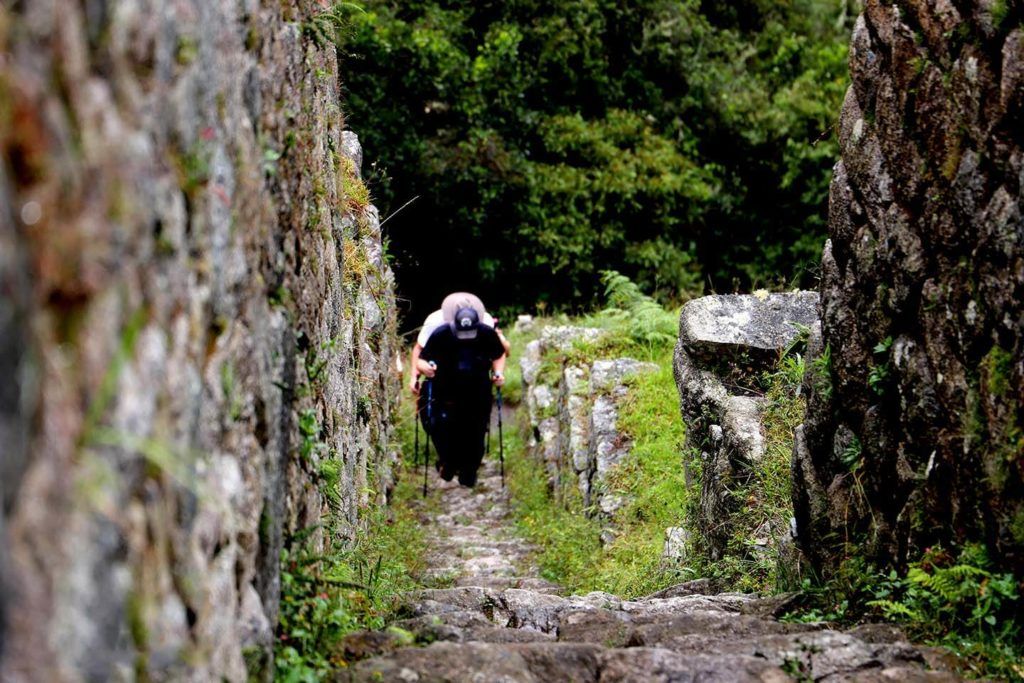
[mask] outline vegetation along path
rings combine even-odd
[[[878,625],[862,626],[844,633],[812,624],[784,623],[773,617],[785,607],[783,599],[736,593],[712,593],[706,580],[691,581],[634,601],[599,592],[564,597],[558,587],[540,578],[530,560],[532,547],[517,535],[510,513],[508,491],[502,487],[496,460],[486,460],[478,486],[472,490],[439,481],[431,472],[432,497],[439,501],[425,526],[430,552],[426,574],[431,583],[447,587],[417,590],[404,595],[398,618],[387,630],[348,636],[349,648],[368,658],[338,673],[337,680],[370,681],[745,681],[823,680],[830,681],[952,681],[956,676],[926,668],[939,668],[938,653],[908,644],[896,628]]]

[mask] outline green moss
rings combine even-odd
[[[179,182],[179,186],[187,195],[194,196],[198,189],[206,184],[209,180],[210,169],[209,152],[205,145],[201,142],[197,142],[193,147],[183,154],[175,154],[172,150],[167,153],[176,171]]]
[[[1018,506],[1014,513],[1012,518],[1008,525],[1009,532],[1011,536],[1018,545],[1024,545],[1024,506]]]
[[[259,47],[260,41],[259,31],[255,27],[250,27],[247,32],[244,45],[247,51],[254,52]]]
[[[941,175],[948,181],[952,181],[956,176],[959,167],[963,152],[962,145],[962,138],[960,134],[956,134],[951,136],[941,168]]]
[[[137,339],[148,318],[148,312],[141,308],[133,313],[122,331],[120,343],[105,373],[100,385],[88,406],[82,431],[81,443],[85,444],[91,441],[100,425],[102,419],[114,398],[121,375],[125,365],[133,355]]]
[[[338,510],[341,501],[340,490],[341,468],[341,461],[333,451],[331,456],[322,461],[319,466],[320,484],[319,488],[321,493],[328,502],[332,509]]]
[[[987,385],[987,389],[990,394],[997,397],[1004,397],[1010,389],[1010,380],[1013,369],[1013,357],[1011,353],[999,346],[993,346],[982,362],[982,370]]]
[[[1010,14],[1010,7],[1007,0],[993,0],[991,7],[991,14],[993,26],[998,29],[1001,29],[1006,21]]]
[[[290,306],[293,300],[290,290],[285,285],[280,285],[268,294],[268,303],[273,307],[286,307]]]
[[[225,404],[228,409],[228,416],[232,421],[236,421],[240,419],[244,405],[242,397],[238,390],[234,366],[230,361],[225,361],[221,366],[221,386]]]
[[[148,641],[148,629],[145,622],[144,607],[144,601],[140,595],[136,592],[131,592],[128,596],[125,603],[126,619],[131,637],[134,645],[140,652],[146,649]]]
[[[179,36],[177,43],[175,55],[176,62],[181,66],[187,66],[194,62],[198,56],[199,45],[195,38],[184,36]]]

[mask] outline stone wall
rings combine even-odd
[[[685,449],[699,455],[701,496],[695,527],[699,530],[701,547],[711,561],[724,557],[734,529],[733,519],[742,506],[750,504],[736,495],[763,461],[765,452],[762,418],[762,380],[766,372],[774,369],[782,352],[800,337],[801,331],[816,323],[818,296],[813,291],[776,294],[707,296],[688,302],[681,311],[674,365],[682,415],[687,427]],[[777,546],[789,538],[789,520],[773,520],[775,528],[760,528],[745,546]]]
[[[630,455],[630,440],[617,426],[619,408],[628,391],[627,382],[639,373],[657,370],[656,365],[627,358],[585,360],[572,352],[576,343],[592,344],[601,340],[604,334],[600,329],[564,326],[552,326],[541,329],[540,338],[529,343],[521,363],[527,409],[532,430],[531,447],[545,466],[551,491],[557,498],[563,499],[575,489],[584,509],[607,520],[625,501],[607,485],[607,477],[612,468]],[[602,534],[602,541],[608,544],[614,537],[614,531],[610,526]]]
[[[311,542],[324,546],[353,536],[366,509],[383,502],[391,483],[389,411],[396,397],[393,282],[382,252],[378,217],[358,176],[360,150],[340,111],[339,69],[329,23],[313,19],[323,4],[310,0],[259,3],[252,0],[85,0],[33,0],[0,7],[0,399],[2,572],[0,677],[5,681],[228,680],[267,677],[280,591],[280,553],[288,533],[321,524]]]
[[[999,565],[1021,572],[1024,562],[1024,234],[1020,201],[1024,170],[1024,11],[1020,2],[917,1],[886,3],[869,0],[854,30],[849,61],[853,80],[838,123],[842,157],[835,169],[830,202],[830,239],[823,254],[821,287],[822,327],[812,344],[818,360],[808,364],[809,408],[795,448],[795,504],[802,548],[819,568],[832,569],[850,552],[899,566],[933,543],[984,542]]]

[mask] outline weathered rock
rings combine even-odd
[[[531,315],[523,314],[518,315],[514,326],[514,330],[517,334],[521,333],[524,334],[532,332],[536,329],[536,325],[534,319]]]
[[[352,671],[339,674],[336,681],[423,681],[451,682],[466,681],[526,682],[537,681],[597,681],[599,647],[587,644],[550,643],[498,645],[478,643],[455,644],[451,643],[436,643],[425,648],[405,648],[386,658],[378,658],[358,664]]]
[[[712,559],[721,558],[733,530],[730,520],[739,503],[733,492],[748,479],[752,467],[757,467],[764,454],[759,398],[754,395],[763,374],[798,336],[817,321],[817,294],[812,292],[702,297],[686,304],[681,312],[679,339],[675,352],[674,368],[682,415],[687,425],[686,449],[700,456],[702,490],[697,525],[701,541]],[[778,543],[784,534],[770,541]]]
[[[692,356],[714,356],[731,350],[746,351],[755,350],[769,352],[773,355],[799,335],[799,325],[808,326],[817,320],[818,293],[809,291],[800,291],[789,293],[771,293],[748,295],[718,295],[702,297],[689,302],[681,313],[679,334],[681,343]]]
[[[794,499],[801,547],[819,570],[831,570],[850,553],[900,567],[931,545],[984,541],[998,566],[1019,573],[1024,565],[1024,364],[1024,234],[1020,199],[1024,162],[1021,76],[1024,63],[1019,3],[912,2],[905,9],[869,2],[853,34],[850,63],[853,81],[842,110],[839,129],[842,159],[835,168],[830,197],[830,239],[823,252],[821,286],[822,326],[813,337],[807,367],[808,413],[794,450]]]
[[[671,527],[666,529],[665,536],[666,536],[662,555],[664,559],[678,562],[682,562],[686,560],[690,553],[691,540],[689,531],[683,527]]]
[[[390,376],[395,351],[392,276],[383,258],[377,212],[345,194],[362,155],[341,114],[336,50],[316,45],[300,29],[316,4],[186,0],[174,3],[34,1],[0,9],[3,109],[0,175],[0,464],[2,554],[0,608],[6,611],[0,679],[14,683],[41,680],[244,680],[272,675],[271,649],[280,593],[280,559],[284,533],[319,524],[333,505],[341,535],[353,535],[364,510],[382,502],[391,485],[390,410],[397,388]],[[320,534],[311,540],[322,549],[340,541]],[[247,662],[263,662],[263,672],[247,669]]]
[[[929,653],[909,645],[898,630],[884,626],[860,627],[844,634],[815,625],[782,623],[762,613],[757,596],[734,594],[711,596],[685,591],[681,596],[624,601],[602,592],[564,598],[525,591],[446,590],[423,592],[413,596],[427,616],[399,623],[431,640],[449,641],[422,649],[406,648],[355,666],[352,680],[469,680],[496,675],[510,681],[557,680],[723,680],[790,680],[782,671],[798,672],[816,680],[888,680],[896,674],[909,680],[946,681],[959,680],[951,674],[926,670],[927,662],[942,664]],[[514,671],[501,668],[510,662],[521,669]],[[501,630],[522,631],[522,635],[500,634]]]

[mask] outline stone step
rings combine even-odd
[[[844,668],[817,663],[826,661],[819,652],[793,651],[781,662],[759,655],[708,652],[697,654],[681,654],[665,648],[649,647],[610,648],[588,643],[534,642],[528,643],[436,642],[424,648],[402,648],[387,655],[362,662],[337,677],[343,681],[505,681],[512,682],[551,681],[609,681],[673,681],[780,683],[793,680],[790,673],[813,680],[874,682],[888,681],[941,683],[958,680],[949,673],[923,670],[917,662],[908,664],[896,659],[847,659]]]
[[[539,593],[543,593],[555,595],[559,594],[562,590],[560,586],[546,580],[530,576],[494,577],[467,577],[456,578],[455,587],[475,587],[502,591],[509,588],[513,588],[529,590]]]
[[[947,672],[926,670],[927,663],[939,660],[901,640],[879,643],[868,642],[852,634],[826,630],[789,633],[763,633],[786,625],[767,626],[750,621],[729,633],[680,635],[672,630],[676,624],[666,622],[652,632],[640,630],[645,637],[628,636],[609,639],[607,632],[589,631],[590,638],[576,641],[529,628],[500,628],[474,612],[458,611],[397,622],[423,642],[435,643],[426,647],[397,649],[354,666],[352,680],[455,681],[469,680],[542,681],[553,680],[590,681],[789,681],[787,672],[818,681],[954,681],[960,679]]]

